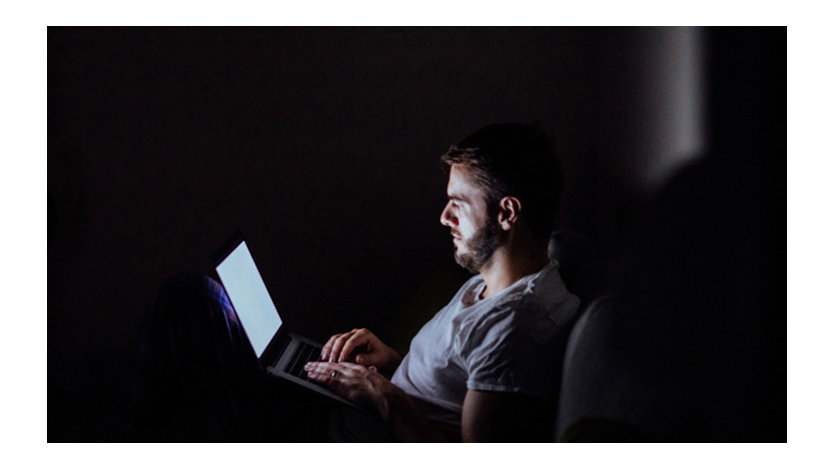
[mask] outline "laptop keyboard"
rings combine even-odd
[[[305,343],[299,343],[299,346],[293,354],[285,371],[290,374],[306,380],[307,378],[307,374],[303,369],[305,364],[311,361],[316,361],[320,360],[321,348]]]

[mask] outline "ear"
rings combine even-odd
[[[521,201],[515,197],[508,196],[503,198],[499,201],[498,222],[502,230],[508,231],[518,222],[521,210]]]

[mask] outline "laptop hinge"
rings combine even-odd
[[[291,342],[290,336],[284,326],[282,325],[270,342],[264,352],[259,359],[262,368],[266,369],[274,365],[278,359]]]

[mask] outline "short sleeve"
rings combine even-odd
[[[480,323],[473,328],[465,340],[461,356],[468,371],[467,389],[474,390],[508,392],[550,397],[557,392],[561,369],[557,327],[545,312],[530,309],[518,304],[511,304],[493,310],[483,317]]]

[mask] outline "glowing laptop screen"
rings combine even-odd
[[[245,242],[241,242],[216,268],[219,276],[247,335],[258,357],[262,355],[269,342],[278,330],[282,323],[277,311]]]

